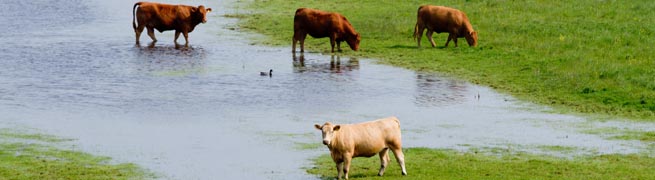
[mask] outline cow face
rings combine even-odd
[[[333,125],[329,122],[326,122],[323,126],[316,124],[315,123],[315,128],[322,131],[323,143],[325,145],[330,145],[331,141],[334,137],[335,132],[339,130],[340,129],[340,125]]]
[[[359,46],[361,39],[360,33],[359,35],[358,33],[356,34],[352,37],[347,40],[348,45],[349,45],[352,50],[357,51],[359,48]]]
[[[202,5],[201,5],[196,8],[193,8],[193,12],[195,15],[196,19],[200,20],[202,23],[206,23],[207,21],[206,17],[208,17],[205,15],[213,10],[210,8],[206,8]]]
[[[478,36],[476,31],[472,32],[470,32],[469,35],[465,36],[466,39],[468,44],[470,45],[468,46],[473,46],[473,47],[477,46],[477,44]]]

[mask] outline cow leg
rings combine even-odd
[[[340,47],[341,41],[336,41],[337,45],[337,50],[338,52],[342,52],[341,48]]]
[[[381,164],[381,166],[378,175],[381,176],[383,175],[385,170],[387,166],[389,161],[389,157],[388,154],[389,150],[387,147],[380,152],[379,153]]]
[[[335,52],[334,49],[336,42],[336,34],[333,33],[330,37],[331,48],[331,52],[333,53]]]
[[[420,49],[421,39],[425,28],[423,26],[419,25],[418,29],[418,33],[416,39],[417,37],[417,45]]]
[[[344,160],[343,164],[344,162],[343,169],[344,175],[346,180],[348,179],[349,170],[351,163],[352,158],[350,154],[345,154]]]
[[[337,179],[341,179],[343,171],[343,168],[344,162],[340,162],[336,163],[338,174]]]
[[[300,51],[301,53],[304,52],[304,42],[307,35],[306,33],[301,33],[299,41],[300,41],[301,51]]]
[[[181,35],[181,32],[176,30],[175,33],[174,39],[174,43],[177,44],[177,38],[178,40],[180,33]]]
[[[292,38],[292,52],[294,52],[295,54],[297,40],[296,39],[296,35],[295,32]]]
[[[457,47],[457,35],[453,33],[450,33],[448,37],[448,39],[445,45],[447,47],[450,41],[453,40],[455,44],[455,47]]]
[[[189,42],[188,39],[188,32],[184,31],[182,33],[185,39],[185,47],[188,47]]]
[[[432,47],[436,47],[436,45],[433,39],[433,36],[432,36],[434,32],[434,31],[428,29],[427,33],[426,35],[432,46]]]
[[[296,50],[296,46],[297,42],[304,38],[301,37],[302,32],[294,31],[294,34],[292,38],[292,52],[295,52]],[[301,52],[303,51],[301,47]],[[301,45],[302,47],[302,44]]]
[[[407,174],[404,161],[404,155],[400,146],[396,146],[398,147],[392,148],[392,150],[400,166],[402,171],[402,175],[407,175]]]
[[[154,28],[148,27],[147,30],[148,30],[148,34],[151,38],[153,41],[153,43],[157,41],[157,40],[154,33]]]
[[[139,24],[135,30],[136,36],[136,44],[137,44],[141,43],[139,42],[141,33],[142,33],[145,27],[143,24]]]

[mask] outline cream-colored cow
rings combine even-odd
[[[336,164],[339,180],[345,173],[345,179],[348,179],[349,168],[353,157],[371,157],[378,153],[381,161],[381,166],[378,175],[382,176],[389,161],[389,157],[388,153],[389,149],[393,152],[402,170],[403,175],[407,175],[404,162],[404,156],[402,150],[400,123],[396,117],[390,117],[356,124],[348,124],[334,125],[327,121],[324,125],[315,124],[315,128],[322,131],[323,142],[330,150],[332,159]]]

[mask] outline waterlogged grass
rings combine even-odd
[[[582,131],[583,133],[601,135],[607,139],[616,140],[638,140],[644,142],[651,142],[649,143],[655,142],[655,131],[643,131],[612,127],[607,127],[605,128],[596,128]]]
[[[439,72],[491,87],[502,92],[509,93],[521,99],[551,106],[561,110],[651,121],[655,120],[655,20],[655,3],[649,0],[617,1],[581,0],[575,1],[555,0],[551,1],[531,0],[524,1],[496,0],[397,1],[359,1],[337,0],[299,1],[270,0],[266,1],[251,1],[245,8],[253,11],[251,15],[233,15],[246,18],[241,23],[242,28],[266,35],[267,39],[261,39],[258,43],[290,47],[293,30],[293,14],[298,7],[308,7],[343,13],[362,36],[361,51],[344,50],[341,54],[382,59],[383,63],[421,71]],[[479,47],[469,48],[464,39],[460,39],[460,47],[443,48],[448,34],[438,34],[434,38],[439,48],[431,48],[426,38],[422,39],[423,48],[417,49],[412,36],[416,19],[417,6],[436,3],[461,9],[466,12],[474,27],[479,33]],[[306,46],[310,52],[329,53],[329,40],[308,38]]]
[[[611,137],[611,139],[624,140],[639,140],[645,142],[655,142],[655,132],[649,132],[633,131],[629,131],[624,134]]]
[[[48,142],[59,142],[70,141],[73,139],[70,139],[62,138],[50,135],[38,133],[22,133],[18,131],[12,129],[2,128],[4,129],[0,129],[0,138],[11,139],[17,139],[30,140]]]
[[[349,177],[353,179],[483,179],[650,179],[655,176],[655,171],[651,171],[655,165],[655,158],[644,155],[605,155],[578,157],[572,159],[538,156],[526,154],[511,154],[491,155],[483,153],[457,152],[458,151],[420,148],[410,148],[405,150],[406,165],[408,176],[402,177],[399,166],[390,152],[392,159],[383,177],[378,177],[377,173],[379,166],[379,158],[375,157],[369,158],[357,158],[353,160]],[[307,172],[317,175],[324,179],[332,179],[336,177],[336,167],[329,155],[324,155],[314,159],[315,167],[309,168]]]
[[[310,150],[323,148],[324,145],[323,145],[319,143],[296,143],[294,148],[300,150]]]
[[[153,179],[153,175],[133,164],[128,163],[116,164],[110,163],[110,158],[106,157],[101,157],[81,152],[58,149],[46,144],[67,140],[52,136],[40,134],[24,134],[5,129],[0,129],[0,162],[0,179],[106,179]],[[28,143],[23,143],[19,141],[39,141],[44,144]]]

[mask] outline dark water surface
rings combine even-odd
[[[96,154],[114,157],[119,162],[134,162],[172,179],[301,179],[314,178],[301,168],[309,166],[309,158],[327,153],[327,149],[302,149],[303,144],[320,144],[320,133],[313,128],[313,124],[329,121],[336,123],[352,123],[396,115],[401,121],[405,146],[465,149],[472,147],[500,147],[571,146],[602,153],[634,153],[644,146],[641,142],[605,140],[601,137],[579,133],[580,124],[593,127],[653,128],[653,124],[591,123],[581,118],[540,112],[541,108],[520,102],[482,87],[432,74],[418,73],[398,68],[375,64],[372,60],[314,53],[292,54],[289,48],[273,48],[250,45],[247,39],[259,36],[235,31],[236,19],[223,18],[222,14],[236,12],[230,2],[190,1],[184,3],[197,5],[202,4],[213,9],[206,24],[200,24],[190,35],[190,48],[176,49],[172,41],[174,32],[155,33],[159,41],[153,49],[146,46],[151,41],[144,31],[141,48],[134,45],[134,34],[131,23],[133,1],[4,0],[0,8],[0,92],[0,128],[26,127],[39,129],[47,133],[76,139],[76,148]],[[272,77],[260,76],[258,72],[274,70]]]

